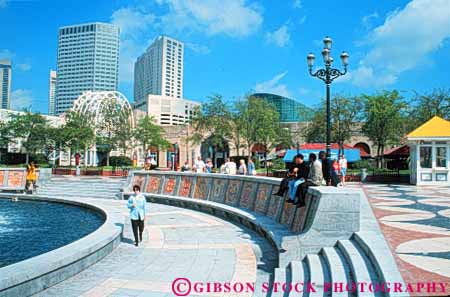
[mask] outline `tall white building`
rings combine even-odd
[[[49,90],[48,109],[48,114],[50,115],[54,115],[55,113],[55,103],[56,83],[57,75],[56,71],[52,70],[50,70],[49,83]]]
[[[5,109],[10,109],[10,104],[11,104],[10,100],[11,92],[11,61],[7,60],[0,60],[0,108]]]
[[[72,107],[74,101],[85,91],[116,91],[118,86],[119,43],[119,29],[116,25],[95,22],[97,23],[90,23],[63,27],[59,28],[58,41],[57,78],[55,108],[55,114],[59,114],[64,112]]]
[[[149,94],[166,96],[176,98],[183,98],[183,74],[184,44],[181,42],[166,36],[160,36],[150,45],[144,54],[139,57],[135,63],[134,74],[134,101],[138,104],[146,101]]]
[[[154,117],[156,124],[163,125],[182,125],[190,121],[195,113],[195,108],[201,106],[199,102],[189,100],[170,97],[171,96],[156,95],[148,94],[146,100],[134,105],[134,108],[143,111],[148,115]]]

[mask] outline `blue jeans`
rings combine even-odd
[[[289,189],[289,200],[294,201],[295,201],[295,198],[298,186],[304,182],[303,178],[298,180],[293,180],[289,181],[289,185],[288,183]]]

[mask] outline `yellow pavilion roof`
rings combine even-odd
[[[435,116],[429,120],[407,135],[408,138],[417,138],[438,137],[450,137],[450,122],[437,116]]]

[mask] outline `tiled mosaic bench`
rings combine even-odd
[[[285,198],[271,195],[278,190],[280,179],[274,178],[258,177],[218,174],[200,174],[175,172],[135,171],[130,174],[127,187],[123,189],[123,195],[125,199],[129,196],[133,185],[139,185],[150,201],[192,208],[201,211],[208,212],[238,222],[255,230],[270,240],[279,251],[279,263],[281,267],[293,260],[303,258],[307,253],[318,252],[323,246],[332,246],[340,239],[347,239],[355,232],[359,230],[359,209],[360,193],[331,187],[311,187],[308,194],[306,207],[298,208],[292,204],[285,202]]]

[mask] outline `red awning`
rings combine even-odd
[[[410,150],[408,145],[402,145],[404,146],[397,147],[387,150],[383,153],[383,156],[387,158],[405,158],[409,157],[410,153]]]
[[[252,147],[251,152],[256,153],[254,152],[258,152],[262,153],[265,152],[265,146],[261,144],[257,143],[258,144],[254,144]]]

